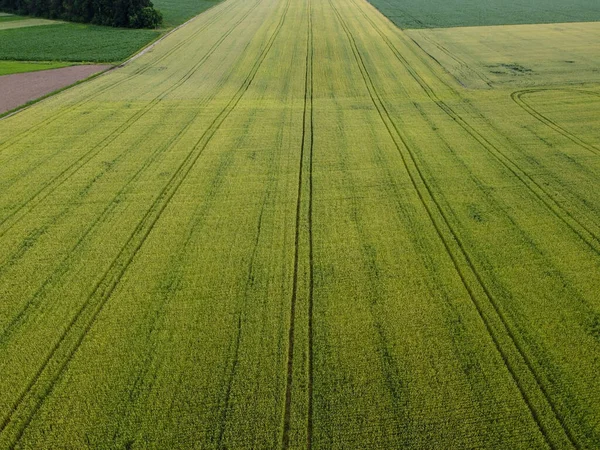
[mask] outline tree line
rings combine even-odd
[[[151,0],[0,0],[0,10],[21,15],[28,15],[76,22],[89,23],[108,26],[134,28],[155,28],[162,23],[162,14],[155,9]]]

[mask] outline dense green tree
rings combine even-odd
[[[155,8],[150,0],[0,0],[0,10],[25,15],[38,16],[55,19],[119,27],[140,28],[155,28],[162,23],[162,14]]]

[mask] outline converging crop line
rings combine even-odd
[[[143,174],[148,167],[162,154],[178,143],[198,117],[202,110],[198,109],[194,115],[182,129],[164,146],[156,151],[137,171],[115,196],[102,212],[89,226],[71,249],[68,254],[59,264],[55,271],[47,277],[44,282],[36,291],[0,334],[0,346],[6,343],[11,336],[22,322],[30,309],[34,307],[39,301],[47,287],[51,285],[53,281],[62,275],[68,270],[70,261],[79,248],[85,243],[85,239],[107,218],[118,205],[121,198],[123,198],[134,184]]]
[[[262,227],[264,213],[267,201],[270,195],[270,190],[271,186],[269,185],[266,190],[263,199],[258,219],[254,244],[248,267],[248,272],[243,296],[244,304],[238,306],[236,314],[237,318],[237,326],[235,336],[235,342],[233,351],[231,367],[227,379],[226,390],[221,413],[221,416],[218,428],[216,448],[220,449],[224,448],[223,441],[225,434],[228,416],[231,408],[231,396],[234,380],[237,374],[237,369],[239,362],[239,353],[241,338],[243,330],[243,309],[247,300],[248,294],[250,289],[254,283],[254,266],[260,242]],[[268,179],[274,180],[273,175]]]
[[[548,208],[550,212],[568,227],[596,254],[600,254],[600,237],[578,219],[553,198],[551,194],[545,188],[522,169],[503,151],[473,127],[445,102],[439,98],[435,92],[419,74],[412,68],[410,64],[381,30],[376,25],[368,15],[359,7],[359,11],[369,22],[413,78],[421,87],[429,98],[446,114],[474,139],[521,182],[538,200]],[[433,72],[439,80],[454,92],[457,93],[437,75]]]
[[[309,251],[309,282],[308,305],[308,410],[307,433],[307,446],[308,450],[312,449],[313,423],[313,408],[314,364],[314,263],[313,218],[313,171],[314,137],[314,109],[313,95],[314,91],[313,58],[314,47],[313,38],[311,0],[308,0],[308,19],[309,23],[308,28],[309,33],[310,55],[308,62],[310,65],[310,84],[309,109],[310,113],[309,154],[309,182],[308,227]]]
[[[233,352],[231,368],[227,378],[227,383],[225,397],[220,420],[216,448],[220,449],[223,448],[222,444],[225,432],[228,412],[230,407],[230,400],[233,383],[236,374],[239,361],[239,352],[242,333],[242,318],[241,311],[239,311],[237,317],[237,326]]]
[[[434,91],[410,65],[409,63],[387,37],[359,7],[362,15],[366,18],[411,75],[419,84],[435,104],[439,107],[484,147],[491,154],[518,178],[552,213],[572,230],[595,253],[600,254],[600,250],[597,244],[600,240],[596,234],[578,220],[567,210],[554,200],[547,191],[503,152],[469,124],[447,104],[437,97]],[[556,418],[560,424],[571,444],[576,447],[580,447],[575,437],[566,425],[562,415],[551,398],[540,378],[534,368],[532,363],[514,337],[507,321],[485,286],[479,274],[475,272],[479,282],[493,306],[515,345],[534,377]],[[533,189],[523,178],[527,179],[546,195],[546,199]],[[437,74],[436,75],[442,83],[446,84]],[[567,217],[559,213],[555,208],[564,213]],[[457,240],[460,246],[463,247],[463,243]],[[470,257],[463,251],[468,258],[471,266]],[[583,236],[586,232],[590,237]],[[502,158],[498,156],[495,152],[499,153]],[[503,160],[504,157],[508,163]]]
[[[120,126],[61,172],[54,178],[40,188],[27,200],[0,221],[0,237],[4,236],[10,229],[24,217],[27,211],[17,216],[26,207],[33,201],[38,200],[28,209],[30,210],[39,204],[70,178],[95,156],[117,139],[162,101],[171,93],[181,86],[192,77],[225,40],[248,16],[258,5],[263,0],[258,0],[241,19],[236,22],[230,29],[219,38],[202,58],[175,83],[155,97],[149,104],[129,118],[125,123]],[[5,227],[3,227],[5,223],[15,216],[18,217]],[[205,101],[208,101],[215,95],[213,94]]]
[[[563,417],[559,412],[525,352],[516,339],[496,301],[483,281],[460,238],[454,230],[440,205],[433,194],[407,142],[391,117],[372,80],[352,34],[343,18],[331,0],[329,1],[348,39],[372,101],[378,112],[382,121],[396,146],[412,184],[452,262],[460,278],[507,369],[512,376],[542,435],[551,448],[558,448],[550,438],[550,433],[533,404],[529,395],[511,361],[495,333],[492,324],[483,311],[475,293],[469,284],[459,262],[435,217],[434,212],[425,199],[425,195],[421,192],[417,179],[410,169],[402,148],[406,150],[419,179],[425,188],[428,197],[435,206],[435,209],[442,219],[443,227],[449,231],[468,267],[482,289],[507,335],[531,374],[558,422],[561,426],[567,438],[574,447],[578,447],[577,442],[565,423]],[[401,144],[397,141],[396,137],[400,140]]]
[[[233,2],[229,2],[222,7],[210,20],[208,20],[204,27],[200,28],[188,37],[172,47],[160,57],[155,59],[153,62],[143,66],[136,70],[131,74],[116,82],[102,87],[82,100],[67,108],[60,113],[53,115],[47,119],[13,136],[6,141],[0,144],[0,152],[7,148],[9,144],[12,144],[26,138],[29,134],[39,130],[45,126],[54,122],[63,116],[79,107],[88,103],[95,98],[146,72],[175,52],[184,45],[191,41],[200,33],[215,22],[230,9],[233,9]]]
[[[210,187],[205,196],[205,201],[200,202],[190,222],[189,228],[183,240],[179,245],[169,265],[172,269],[169,273],[166,280],[166,292],[162,294],[154,313],[154,320],[145,340],[150,343],[143,348],[146,355],[142,368],[130,389],[129,402],[133,403],[142,395],[140,391],[144,391],[147,396],[151,390],[157,377],[158,367],[161,363],[156,364],[157,359],[157,337],[153,339],[152,335],[161,332],[160,318],[164,319],[163,314],[168,304],[177,291],[183,279],[182,269],[186,251],[189,247],[194,235],[201,226],[208,212],[214,205],[214,200],[218,190],[223,184],[225,172],[229,167],[232,159],[230,154],[224,164],[220,165],[213,178]],[[255,243],[255,249],[259,238],[262,225],[262,212],[268,196],[267,191],[258,221],[257,236]],[[254,249],[249,268],[247,287],[251,284],[250,275],[253,271],[254,254],[257,252]],[[122,416],[120,424],[127,423],[127,418]],[[145,388],[140,387],[145,383]]]
[[[163,147],[154,152],[127,183],[117,194],[113,200],[101,214],[84,233],[83,238],[80,238],[70,253],[76,250],[90,232],[99,223],[99,218],[106,217],[116,207],[115,200],[116,199],[125,195],[126,188],[136,181],[158,156],[172,147],[188,130],[202,111],[199,107],[193,116],[175,136]],[[5,340],[6,336],[23,317],[24,313],[28,310],[34,300],[39,297],[40,292],[46,287],[49,279],[53,278],[53,273],[16,316],[11,321],[5,329],[0,331],[0,346]],[[199,63],[194,66],[175,86],[159,95],[158,103],[177,87],[196,72],[203,62],[205,62],[209,54],[206,54]],[[48,228],[62,217],[66,215],[71,211],[73,204],[69,202],[58,215],[53,216],[51,220],[38,231],[37,238],[46,232]],[[14,264],[18,259],[24,255],[27,249],[24,252],[18,249],[8,258],[8,262],[0,266],[0,278],[7,268],[7,264]],[[0,222],[0,237],[4,236],[13,227],[24,217],[25,213],[14,221],[4,230],[1,226],[11,217],[9,216]],[[83,190],[84,191],[99,180],[103,176],[108,172],[104,169],[101,173],[94,177]],[[248,15],[260,2],[259,0],[241,20],[240,20],[224,35],[229,35]],[[35,204],[39,204],[68,179],[67,177],[54,187]],[[202,101],[198,106],[208,103],[217,94],[215,93]],[[115,159],[115,163],[127,155],[126,150]],[[216,50],[217,42],[213,47],[212,51]],[[71,256],[67,256],[63,261],[69,260]],[[46,186],[51,185],[54,181],[50,181]],[[36,199],[34,195],[29,201]],[[33,204],[30,208],[30,210],[36,206]],[[61,264],[55,273],[60,270]],[[43,191],[44,187],[38,191],[39,192]],[[19,209],[27,205],[23,204]],[[12,213],[14,214],[18,213],[18,210]],[[72,172],[69,177],[76,173]]]
[[[97,283],[91,294],[69,323],[59,339],[53,347],[34,376],[20,395],[0,424],[0,436],[5,433],[16,414],[25,416],[16,426],[14,436],[10,438],[10,447],[14,447],[19,442],[34,416],[46,399],[51,393],[107,302],[112,296],[122,277],[154,228],[166,208],[185,180],[218,129],[235,108],[248,89],[271,48],[282,27],[288,12],[290,1],[288,0],[285,9],[279,22],[242,85],[200,138],[170,179],[151,207],[144,216],[104,275]],[[41,379],[47,374],[48,380]],[[73,339],[74,343],[69,343],[69,338]],[[77,334],[78,328],[83,329]]]
[[[477,70],[473,69],[463,60],[456,55],[451,52],[442,45],[434,40],[434,39],[427,35],[423,35],[424,39],[456,62],[457,62],[459,66],[465,68],[473,73],[485,83],[488,87],[493,88],[493,84],[485,75],[481,73]],[[409,36],[409,37],[415,44],[418,47],[424,52],[426,53],[433,59],[442,67],[443,67],[437,59],[423,48],[416,40]],[[460,79],[444,67],[445,72],[452,76],[460,85],[465,86]]]
[[[308,234],[309,270],[308,315],[308,386],[307,449],[312,447],[313,407],[313,293],[314,286],[313,275],[312,203],[313,185],[313,144],[314,140],[313,129],[314,122],[313,117],[313,41],[311,0],[307,0],[307,34],[305,72],[305,81],[301,146],[299,158],[299,168],[296,207],[294,264],[288,343],[288,355],[282,445],[284,450],[289,448],[290,443],[292,397],[296,319],[296,311],[299,285],[298,281],[300,261],[300,240],[302,217],[303,192],[306,166],[305,160],[308,156]]]

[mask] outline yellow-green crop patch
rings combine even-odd
[[[72,63],[66,63],[51,61],[47,62],[39,61],[34,62],[12,61],[4,61],[0,60],[0,76],[4,75],[45,70],[66,67],[72,65]]]
[[[464,89],[440,65],[364,0],[228,0],[210,9],[131,63],[0,120],[0,448],[312,448],[316,449],[599,448],[600,276],[600,140],[597,134],[599,84],[545,88]]]
[[[0,30],[6,30],[11,29],[32,27],[37,26],[54,25],[59,24],[64,22],[57,21],[38,18],[25,18],[19,17],[15,20],[0,20]],[[18,16],[12,16],[13,18]]]
[[[558,84],[567,85],[598,82],[600,78],[600,55],[597,44],[600,40],[600,21],[586,23],[570,23],[452,28],[421,30],[406,30],[406,34],[412,38],[422,49],[433,57],[463,85],[472,88],[545,86]]]

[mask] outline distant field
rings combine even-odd
[[[600,78],[600,52],[597,47],[600,40],[600,23],[596,22],[580,23],[451,28],[425,30],[419,29],[405,31],[425,51],[434,58],[463,85],[470,88],[511,87],[528,87],[541,85],[574,84],[597,82]]]
[[[2,24],[6,22],[24,20],[25,18],[26,17],[17,16],[7,13],[0,13],[0,24]]]
[[[9,30],[14,28],[18,28],[37,27],[45,25],[55,25],[64,22],[61,22],[54,20],[41,19],[25,17],[16,16],[10,17],[10,16],[5,18],[11,20],[0,20],[0,31],[5,30]]]
[[[51,21],[44,19],[17,16],[4,14],[0,16],[0,60],[35,61],[116,62],[122,61],[153,40],[160,36],[165,30],[178,25],[218,3],[221,0],[184,0],[180,2],[173,0],[157,0],[154,5],[164,14],[164,28],[160,30],[148,30],[126,29]]]
[[[157,0],[153,2],[156,8],[162,12],[164,20],[164,27],[170,27],[177,26],[194,16],[219,3],[222,0]]]
[[[596,0],[535,0],[529,1],[515,0],[368,0],[393,22],[401,28],[436,28],[474,26],[514,24],[573,22],[596,21],[600,20],[600,2]]]
[[[17,16],[6,16],[4,17],[0,17],[0,31],[5,30],[17,28],[24,28],[29,27],[51,25],[55,25],[63,22],[49,20],[45,19],[37,18],[32,18]],[[1,20],[3,19],[9,19],[7,20]]]
[[[71,65],[70,63],[66,62],[33,62],[11,61],[0,61],[0,76],[10,74],[39,71],[64,67]]]
[[[41,61],[110,62],[123,60],[160,34],[157,30],[140,30],[122,29],[70,23],[4,30],[0,30],[0,60]]]

